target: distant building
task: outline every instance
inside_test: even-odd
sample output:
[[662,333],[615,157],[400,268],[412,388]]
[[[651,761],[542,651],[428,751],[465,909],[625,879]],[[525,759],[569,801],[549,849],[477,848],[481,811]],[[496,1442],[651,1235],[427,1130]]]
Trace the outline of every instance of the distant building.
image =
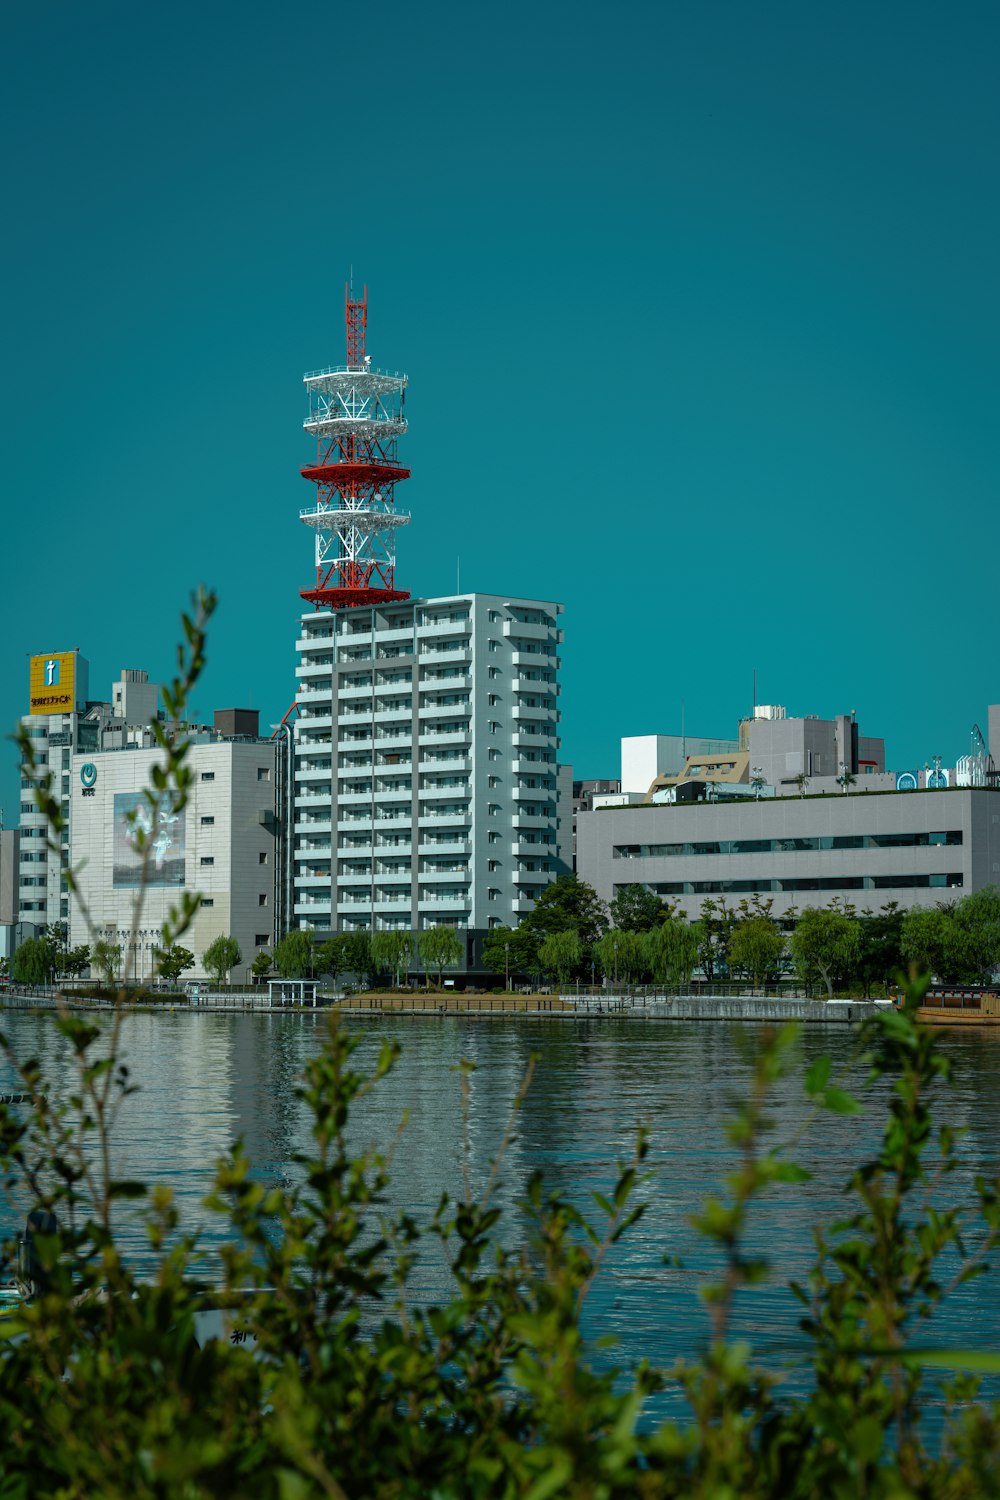
[[591,779],[587,780],[573,780],[572,785],[572,850],[571,869],[576,871],[576,836],[577,816],[579,812],[592,810],[595,796],[599,797],[617,794],[621,792],[621,781],[616,779]]
[[1000,789],[952,787],[941,790],[881,791],[802,797],[793,793],[770,799],[613,809],[581,814],[578,823],[578,873],[608,902],[626,885],[639,884],[678,907],[689,918],[695,918],[705,897],[724,898],[732,906],[744,897],[770,898],[776,917],[808,905],[827,906],[836,896],[862,909],[877,910],[891,900],[906,908],[955,899],[1000,880]]
[[[190,978],[203,975],[202,953],[217,936],[235,936],[242,953],[241,978],[257,953],[274,947],[275,873],[280,861],[275,812],[275,744],[257,736],[257,712],[237,711],[244,734],[222,735],[218,727],[189,730],[191,744],[185,762],[191,774],[187,805],[177,814],[167,801],[150,834],[149,851],[145,861],[136,844],[136,826],[151,828],[146,794],[153,768],[163,760],[160,749],[122,747],[72,755],[69,782],[73,810],[70,855],[80,893],[69,900],[69,944],[75,946],[102,938],[122,948],[122,978],[142,982],[153,974],[153,949],[161,944],[162,925],[185,889],[202,897],[193,924],[179,941],[197,956]],[[134,906],[142,891],[142,906],[137,920]],[[234,727],[223,712],[222,728]]]
[[624,736],[621,740],[621,773],[619,791],[647,793],[655,779],[660,776],[674,776],[681,772],[688,756],[708,756],[733,752],[740,748],[737,740],[723,739],[684,735],[661,735]]
[[[791,719],[780,705],[756,707],[753,717],[740,725],[741,746],[747,750],[750,777],[759,771],[764,781],[780,791],[794,788],[798,776],[803,775],[811,782],[829,781],[831,787],[845,771],[858,778],[885,772],[885,748],[883,739],[862,736],[854,715],[840,715],[828,720],[811,715]],[[817,785],[812,790],[824,789]]]

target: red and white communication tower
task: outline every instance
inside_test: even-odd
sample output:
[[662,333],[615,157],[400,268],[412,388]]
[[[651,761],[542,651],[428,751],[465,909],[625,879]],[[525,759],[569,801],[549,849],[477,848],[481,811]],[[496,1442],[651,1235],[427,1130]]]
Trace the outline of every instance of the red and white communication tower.
[[395,589],[395,531],[411,518],[395,509],[394,484],[409,477],[411,471],[398,463],[397,440],[408,428],[403,412],[407,378],[374,370],[364,348],[367,319],[367,286],[361,300],[353,300],[350,284],[345,291],[347,364],[304,375],[310,410],[303,428],[318,439],[317,462],[301,469],[302,476],[317,485],[316,505],[300,512],[301,521],[315,530],[316,586],[301,591],[301,597],[319,608],[346,608],[408,598],[408,592]]

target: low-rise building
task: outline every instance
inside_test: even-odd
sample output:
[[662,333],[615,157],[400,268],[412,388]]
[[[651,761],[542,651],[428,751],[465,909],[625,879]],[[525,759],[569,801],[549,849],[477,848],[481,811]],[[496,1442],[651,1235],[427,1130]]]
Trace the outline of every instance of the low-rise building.
[[714,803],[649,805],[638,808],[611,808],[579,815],[578,824],[578,873],[608,902],[627,885],[638,884],[677,906],[687,918],[696,918],[705,897],[724,898],[732,905],[744,897],[772,898],[775,917],[811,905],[828,905],[837,895],[860,909],[876,910],[891,900],[904,907],[927,906],[1000,883],[1000,789],[986,787],[764,798]]

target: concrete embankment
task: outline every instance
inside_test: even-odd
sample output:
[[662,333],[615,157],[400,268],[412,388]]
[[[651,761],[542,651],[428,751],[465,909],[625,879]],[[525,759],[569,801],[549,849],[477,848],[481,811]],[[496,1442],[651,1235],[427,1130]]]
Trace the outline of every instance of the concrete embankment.
[[417,1016],[455,1015],[501,1019],[512,1014],[581,1019],[608,1017],[639,1020],[715,1021],[719,1020],[857,1024],[884,1009],[884,1003],[860,1001],[822,1001],[799,998],[694,995],[616,994],[608,992],[598,996],[515,994],[496,996],[456,994],[445,996],[391,993],[351,996],[335,1003],[338,1009],[349,1015],[402,1014]]
[[[886,1002],[826,1001],[795,997],[685,995],[648,993],[552,994],[537,993],[489,995],[454,992],[440,994],[412,991],[317,997],[318,1006],[358,1018],[389,1014],[422,1017],[457,1016],[500,1020],[514,1015],[579,1020],[607,1017],[628,1020],[639,1020],[786,1022],[856,1025],[885,1007]],[[196,1014],[199,1010],[234,1011],[270,1009],[267,992],[259,987],[253,991],[204,994],[193,1004],[186,999],[176,1008]],[[55,1008],[58,1002],[54,993],[11,989],[0,996],[0,1007],[27,1009]],[[71,996],[73,1009],[111,1009],[113,1001]],[[166,1004],[145,1007],[140,1000],[137,1009],[175,1010],[172,996]],[[288,1004],[273,1009],[299,1009]]]

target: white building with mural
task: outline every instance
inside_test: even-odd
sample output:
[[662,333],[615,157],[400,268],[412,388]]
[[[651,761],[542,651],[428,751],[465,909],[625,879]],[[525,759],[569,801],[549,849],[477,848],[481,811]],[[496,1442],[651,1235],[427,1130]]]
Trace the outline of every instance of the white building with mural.
[[[277,855],[274,807],[274,744],[252,736],[222,737],[214,730],[195,735],[186,760],[192,777],[186,806],[178,810],[168,794],[154,810],[146,795],[154,766],[162,762],[161,750],[125,749],[73,755],[69,774],[73,809],[70,857],[79,890],[69,900],[70,946],[104,940],[122,950],[122,978],[139,982],[152,976],[154,948],[160,944],[163,924],[186,890],[201,897],[193,924],[181,941],[198,960],[189,977],[204,975],[202,955],[216,937],[232,935],[239,944],[243,961],[232,977],[241,980],[257,952],[272,949],[274,938],[274,874]],[[136,835],[140,827],[146,832],[146,850],[140,853]]]

